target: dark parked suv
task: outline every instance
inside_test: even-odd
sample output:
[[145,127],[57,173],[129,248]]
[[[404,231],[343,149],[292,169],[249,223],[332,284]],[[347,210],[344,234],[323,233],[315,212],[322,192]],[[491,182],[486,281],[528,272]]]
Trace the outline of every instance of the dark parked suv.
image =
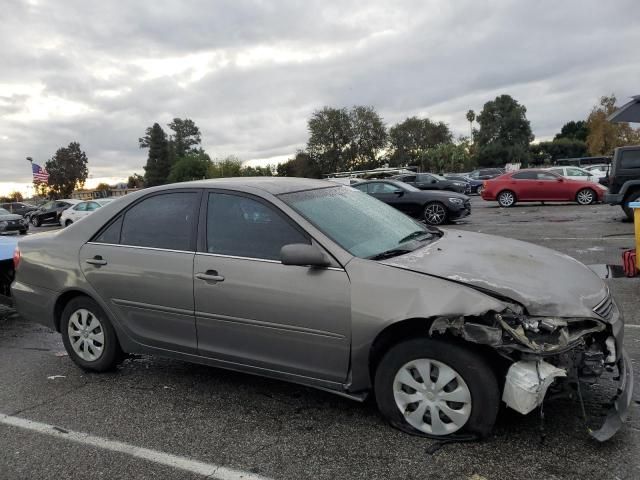
[[28,213],[33,212],[31,211],[37,210],[37,207],[21,202],[9,202],[0,204],[0,208],[2,208],[8,211],[13,214],[24,216]]
[[498,168],[486,168],[484,169],[478,169],[471,172],[468,177],[475,180],[486,180],[494,178],[501,175],[505,173],[504,169]]
[[620,205],[629,219],[633,220],[633,210],[627,206],[629,203],[640,199],[640,146],[630,146],[616,148],[612,162],[608,180],[609,192],[605,194],[605,202],[614,205]]

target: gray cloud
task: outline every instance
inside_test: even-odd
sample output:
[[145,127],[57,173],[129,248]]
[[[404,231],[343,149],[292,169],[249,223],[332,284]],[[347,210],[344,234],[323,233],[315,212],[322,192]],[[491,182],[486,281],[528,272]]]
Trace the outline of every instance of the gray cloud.
[[43,163],[56,149],[77,139],[88,153],[92,176],[120,176],[142,170],[146,153],[137,148],[137,138],[155,121],[165,125],[175,116],[193,118],[202,129],[204,146],[214,157],[233,153],[245,160],[291,154],[307,141],[306,121],[313,110],[324,105],[347,106],[360,103],[375,106],[390,125],[409,115],[425,115],[448,122],[458,135],[469,132],[464,114],[470,107],[479,112],[485,102],[504,92],[525,104],[537,138],[549,138],[568,120],[585,118],[599,96],[613,92],[621,99],[638,93],[635,80],[640,77],[637,47],[640,36],[635,23],[636,1],[604,2],[592,1],[540,2],[474,1],[457,2],[419,1],[383,2],[329,1],[196,1],[136,2],[36,1],[0,0],[5,15],[0,28],[0,182],[28,182],[30,174],[23,157],[30,155]]

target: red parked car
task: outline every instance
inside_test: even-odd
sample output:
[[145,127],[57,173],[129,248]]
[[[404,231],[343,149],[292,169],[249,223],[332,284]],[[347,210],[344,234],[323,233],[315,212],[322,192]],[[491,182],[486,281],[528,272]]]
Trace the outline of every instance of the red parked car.
[[510,207],[519,202],[551,201],[568,202],[576,202],[581,205],[587,205],[604,200],[603,199],[606,188],[594,182],[569,179],[549,171],[533,169],[526,169],[507,173],[495,178],[485,181],[483,190],[481,195],[484,200],[497,201],[501,207]]

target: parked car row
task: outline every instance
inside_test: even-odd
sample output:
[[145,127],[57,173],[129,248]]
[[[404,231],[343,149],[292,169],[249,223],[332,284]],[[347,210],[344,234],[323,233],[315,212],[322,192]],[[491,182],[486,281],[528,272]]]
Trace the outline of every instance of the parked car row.
[[64,210],[60,216],[60,224],[65,227],[66,227],[92,213],[113,200],[109,198],[101,199],[80,202]]
[[4,208],[0,208],[0,234],[15,233],[26,234],[28,230],[28,223],[21,215],[12,213]]

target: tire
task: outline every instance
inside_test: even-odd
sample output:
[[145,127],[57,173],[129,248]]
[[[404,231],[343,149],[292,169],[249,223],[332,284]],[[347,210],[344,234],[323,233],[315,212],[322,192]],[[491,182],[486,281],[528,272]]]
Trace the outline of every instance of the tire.
[[575,200],[580,205],[590,205],[596,202],[597,197],[596,193],[593,189],[589,188],[584,188],[577,192]]
[[74,222],[70,220],[66,220],[64,224],[64,227],[67,227],[71,225]]
[[31,222],[34,227],[38,227],[42,224],[41,223],[38,217],[34,215],[34,216],[31,217]]
[[426,204],[423,211],[423,217],[426,223],[430,225],[440,225],[444,224],[447,220],[448,216],[448,212],[446,206],[442,203],[437,201],[433,201]]
[[72,298],[65,307],[62,314],[60,329],[65,348],[71,359],[83,370],[101,372],[113,369],[124,356],[121,349],[114,329],[105,313],[93,299],[85,296]]
[[499,206],[505,208],[510,208],[516,204],[516,197],[515,193],[509,190],[503,190],[498,194],[497,199]]
[[26,235],[28,232],[28,230],[26,229],[24,230],[20,230],[19,234],[22,235]]
[[[500,406],[500,391],[495,374],[482,356],[467,348],[452,342],[427,338],[416,338],[395,345],[383,357],[376,371],[374,385],[376,402],[381,413],[391,425],[406,432],[436,438],[464,438],[464,436],[485,437],[491,432]],[[429,382],[422,381],[418,368],[431,377]],[[438,387],[441,375],[452,380]],[[439,422],[433,423],[430,416],[434,413],[438,413]],[[441,396],[457,400],[444,400]],[[410,384],[418,388],[410,388]]]
[[633,209],[628,207],[628,203],[638,201],[640,201],[640,191],[636,191],[628,195],[624,200],[621,206],[625,214],[630,221],[634,222],[634,213]]
[[479,195],[481,195],[483,190],[483,185],[481,185],[477,187],[476,192]]

